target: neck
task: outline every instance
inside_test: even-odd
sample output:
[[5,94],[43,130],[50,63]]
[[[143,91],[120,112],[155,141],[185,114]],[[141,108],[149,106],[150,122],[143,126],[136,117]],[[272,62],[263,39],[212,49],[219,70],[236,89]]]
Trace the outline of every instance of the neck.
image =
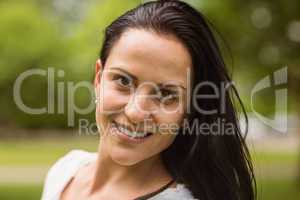
[[160,155],[155,156],[145,160],[133,165],[127,166],[121,165],[112,160],[105,150],[106,149],[101,148],[102,145],[100,143],[98,150],[98,158],[94,166],[94,175],[92,179],[92,183],[91,192],[98,190],[106,186],[111,185],[125,186],[139,189],[138,188],[150,186],[169,182],[171,180],[171,176],[167,171],[164,166]]

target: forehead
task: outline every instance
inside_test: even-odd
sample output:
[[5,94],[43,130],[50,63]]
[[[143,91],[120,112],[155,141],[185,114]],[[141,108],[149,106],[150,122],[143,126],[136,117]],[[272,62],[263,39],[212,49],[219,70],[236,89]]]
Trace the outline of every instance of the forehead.
[[123,33],[121,37],[114,45],[106,62],[106,68],[118,67],[128,71],[142,81],[165,82],[172,81],[179,82],[186,86],[187,80],[187,72],[191,67],[191,59],[187,50],[179,40],[175,36],[169,35],[163,35],[148,31],[139,29],[130,29]]

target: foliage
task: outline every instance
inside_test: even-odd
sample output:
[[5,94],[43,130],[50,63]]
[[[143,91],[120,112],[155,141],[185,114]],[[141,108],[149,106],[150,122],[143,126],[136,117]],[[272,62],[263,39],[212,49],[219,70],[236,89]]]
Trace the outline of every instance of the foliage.
[[[0,22],[1,26],[0,39],[0,104],[1,108],[0,117],[0,124],[10,124],[19,126],[36,128],[43,127],[67,127],[68,113],[68,94],[67,83],[71,81],[75,84],[81,81],[88,81],[92,83],[94,72],[94,63],[98,56],[102,41],[104,28],[114,19],[127,10],[139,4],[140,0],[123,1],[119,0],[60,1],[56,0],[49,1],[41,0],[13,0],[11,1],[0,1]],[[299,113],[299,88],[297,84],[300,82],[299,57],[300,48],[299,41],[294,41],[300,33],[296,26],[291,34],[291,25],[299,22],[299,12],[300,4],[298,0],[285,1],[251,0],[246,3],[242,0],[204,1],[186,0],[194,6],[200,9],[207,17],[214,27],[228,66],[231,71],[249,111],[250,111],[250,93],[255,83],[275,70],[287,65],[289,72],[289,100],[289,109]],[[54,99],[55,113],[36,115],[26,114],[17,107],[13,98],[13,85],[19,75],[29,69],[47,69],[52,66],[56,71],[61,70],[65,72],[63,77],[55,77],[55,90],[60,81],[64,86],[64,113],[57,113],[58,102],[56,92]],[[25,104],[36,109],[48,104],[47,81],[45,76],[36,76],[27,79],[22,86],[22,96]],[[257,109],[272,115],[274,94],[263,90],[262,94],[255,98]],[[93,95],[87,89],[81,88],[76,91],[75,104],[82,108],[88,106],[93,100]],[[80,118],[86,118],[93,122],[94,112],[86,114],[75,114],[76,121]],[[72,6],[64,6],[64,2],[73,2]],[[269,106],[265,106],[266,101],[270,102]],[[294,33],[294,37],[289,36]]]

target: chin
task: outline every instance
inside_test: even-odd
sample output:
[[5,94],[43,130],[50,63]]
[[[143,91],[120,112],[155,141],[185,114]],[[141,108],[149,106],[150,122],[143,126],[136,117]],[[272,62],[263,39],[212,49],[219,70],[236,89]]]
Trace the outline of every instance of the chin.
[[110,156],[113,161],[118,164],[122,166],[132,166],[141,162],[146,159],[144,156],[142,158],[141,155],[136,153],[129,150],[122,149],[117,147],[116,147],[112,149],[111,148]]

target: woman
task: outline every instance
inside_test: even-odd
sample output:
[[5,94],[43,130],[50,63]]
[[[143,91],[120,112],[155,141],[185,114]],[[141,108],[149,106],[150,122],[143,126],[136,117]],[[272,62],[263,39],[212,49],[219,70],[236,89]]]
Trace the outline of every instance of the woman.
[[[255,181],[248,151],[240,130],[236,112],[233,102],[235,96],[241,104],[238,94],[227,73],[218,46],[208,25],[201,14],[186,3],[175,0],[162,0],[143,4],[125,13],[106,28],[104,41],[99,59],[96,63],[95,89],[97,106],[96,119],[100,135],[100,141],[97,154],[78,150],[73,150],[57,162],[48,173],[42,199],[46,200],[69,199],[148,199],[155,200],[166,199],[175,200],[190,199],[213,200],[227,199],[234,200],[255,200]],[[215,130],[218,120],[227,125],[223,131]]]

